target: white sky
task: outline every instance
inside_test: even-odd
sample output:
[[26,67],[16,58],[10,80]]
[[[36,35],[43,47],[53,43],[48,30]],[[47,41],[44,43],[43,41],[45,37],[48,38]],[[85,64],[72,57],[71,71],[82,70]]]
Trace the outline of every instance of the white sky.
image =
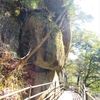
[[[86,13],[87,14],[91,14],[92,15],[94,19],[91,23],[87,23],[84,25],[86,29],[90,30],[95,32],[99,37],[100,39],[100,0],[74,0],[76,4],[79,4],[80,8],[81,6],[82,11]],[[73,60],[74,60],[78,57],[72,53],[69,53],[69,58]]]
[[79,4],[80,8],[81,6],[82,11],[86,13],[87,14],[91,14],[93,16],[94,20],[90,23],[86,23],[85,28],[95,32],[96,33],[100,36],[100,0],[75,0],[75,3]]

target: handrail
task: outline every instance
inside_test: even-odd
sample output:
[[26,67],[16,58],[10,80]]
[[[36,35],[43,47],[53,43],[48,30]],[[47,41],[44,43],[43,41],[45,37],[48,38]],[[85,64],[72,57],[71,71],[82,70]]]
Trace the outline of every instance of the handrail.
[[[86,92],[86,96],[87,100],[96,100],[88,93],[90,92]],[[87,97],[88,97],[88,98],[87,99]],[[91,99],[88,99],[89,98]]]
[[[49,92],[47,96],[44,96],[46,97],[42,100],[47,100],[49,98],[53,95],[55,94],[51,94],[49,95],[50,92],[54,91],[55,88],[54,88],[50,91]],[[56,87],[56,89],[64,85],[62,84],[60,84],[60,85]],[[58,96],[62,91],[60,91],[57,95]],[[61,90],[65,87],[61,87],[63,88],[60,88],[60,90]]]
[[8,94],[6,94],[2,96],[0,96],[0,99],[2,99],[13,95],[24,91],[30,89],[30,87],[25,87],[27,88],[24,88],[20,90],[13,92],[12,92]]
[[[14,95],[14,94],[17,94],[25,91],[30,89],[30,90],[34,88],[37,88],[37,87],[42,87],[42,86],[50,85],[54,83],[55,85],[54,88],[52,90],[45,90],[45,91],[43,91],[31,96],[29,95],[30,96],[23,100],[29,100],[33,98],[38,96],[48,91],[53,91],[54,90],[54,95],[56,95],[55,92],[58,87],[65,86],[63,84],[60,84],[60,83],[63,83],[63,82],[55,81],[55,82],[48,82],[49,83],[39,84],[39,85],[35,85],[35,86],[29,86],[20,90],[17,90],[18,91],[12,92],[8,94],[5,94],[6,95],[0,96],[0,100],[5,98]],[[60,85],[59,86],[56,86],[56,83],[58,83],[59,82]],[[30,92],[29,94],[31,94]],[[31,92],[31,91],[30,91]],[[46,100],[46,99],[45,100]]]
[[[62,91],[58,92],[58,93],[54,98],[54,100],[57,100],[59,97],[63,92],[64,91]],[[62,87],[61,89],[63,89]]]
[[44,91],[39,93],[32,96],[28,97],[25,99],[23,100],[29,100],[42,94],[48,91],[46,90]]
[[86,85],[81,82],[79,82],[78,87],[79,87],[77,92],[80,94],[83,99],[84,100],[95,100],[90,94],[87,90],[85,86]]
[[[95,98],[93,98],[89,92],[87,90],[85,86],[85,84],[83,84],[83,83],[79,81],[77,84],[70,85],[72,86],[70,89],[78,93],[82,98],[82,100],[95,100]],[[73,87],[74,85],[74,89]]]

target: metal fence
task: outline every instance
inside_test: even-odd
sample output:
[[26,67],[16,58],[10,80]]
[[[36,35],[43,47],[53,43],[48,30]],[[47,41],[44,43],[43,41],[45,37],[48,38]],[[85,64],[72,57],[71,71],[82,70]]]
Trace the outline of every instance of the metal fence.
[[[30,100],[34,98],[43,94],[44,93],[46,93],[46,96],[42,99],[44,100],[48,100],[50,98],[52,100],[57,100],[62,93],[64,89],[64,82],[60,82],[54,81],[56,82],[51,82],[37,85],[33,86],[29,86],[20,90],[13,92],[12,92],[8,94],[6,94],[2,96],[0,96],[0,100],[1,100],[5,99],[6,100],[7,97],[11,97],[10,96],[24,92],[27,90],[29,90],[29,96],[24,99],[25,100]],[[44,86],[51,85],[54,84],[54,87],[52,89],[48,89],[46,90],[33,95],[31,95],[31,90],[35,88],[41,87]],[[60,89],[60,90],[58,93],[57,90],[59,87]],[[59,86],[57,86],[57,83],[59,83]],[[51,93],[52,91],[52,95]],[[7,100],[8,100],[8,99],[7,98]]]
[[[8,94],[6,94],[2,96],[0,96],[0,100],[9,100],[11,99],[6,99],[6,98],[14,95],[17,94],[25,92],[27,90],[29,90],[28,96],[24,99],[22,100],[30,100],[34,98],[43,94],[45,94],[45,95],[42,100],[57,100],[63,92],[64,90],[64,82],[60,82],[54,81],[56,82],[51,82],[37,85],[33,86],[29,86],[20,90],[13,92],[12,92]],[[90,94],[87,90],[84,84],[80,82],[78,83],[80,84],[76,85],[74,83],[73,87],[74,85],[75,89],[74,91],[78,92],[81,96],[83,99],[84,100],[95,100]],[[49,87],[51,86],[50,85],[54,86],[51,88],[48,88],[49,89],[45,90],[33,95],[31,95],[32,89],[45,86],[48,86],[49,84]],[[57,90],[61,89],[60,90],[60,91]],[[60,85],[57,85],[58,84]]]
[[82,98],[82,100],[95,100],[95,99],[87,90],[85,86],[86,85],[81,82],[78,82],[78,84],[72,83],[71,82],[71,86],[68,88],[73,91],[74,91],[79,94]]
[[92,97],[92,96],[87,90],[85,86],[82,82],[79,82],[79,85],[77,90],[79,91],[76,91],[80,94],[83,99],[84,100],[94,100],[96,99]]

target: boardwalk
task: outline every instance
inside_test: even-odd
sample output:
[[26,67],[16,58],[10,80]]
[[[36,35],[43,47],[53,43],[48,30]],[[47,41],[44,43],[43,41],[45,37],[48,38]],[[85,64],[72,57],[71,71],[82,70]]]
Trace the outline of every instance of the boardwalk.
[[79,94],[76,93],[72,91],[64,91],[63,93],[58,100],[82,100],[82,99]]

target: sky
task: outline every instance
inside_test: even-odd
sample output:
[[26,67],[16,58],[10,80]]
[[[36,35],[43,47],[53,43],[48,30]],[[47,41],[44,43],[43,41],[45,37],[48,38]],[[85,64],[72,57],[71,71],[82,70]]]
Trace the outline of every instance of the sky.
[[100,38],[100,0],[75,0],[75,3],[79,4],[80,8],[81,6],[82,11],[86,13],[87,14],[91,14],[92,15],[94,19],[91,23],[87,23],[85,24],[85,28],[95,32],[95,33],[99,35]]
[[[83,12],[85,12],[87,14],[91,14],[93,16],[94,20],[90,23],[85,23],[85,25],[84,25],[86,29],[90,30],[94,32],[98,35],[98,36],[100,40],[100,0],[74,0],[74,2],[80,6]],[[72,53],[69,53],[69,58],[73,60],[74,60],[78,57]]]

